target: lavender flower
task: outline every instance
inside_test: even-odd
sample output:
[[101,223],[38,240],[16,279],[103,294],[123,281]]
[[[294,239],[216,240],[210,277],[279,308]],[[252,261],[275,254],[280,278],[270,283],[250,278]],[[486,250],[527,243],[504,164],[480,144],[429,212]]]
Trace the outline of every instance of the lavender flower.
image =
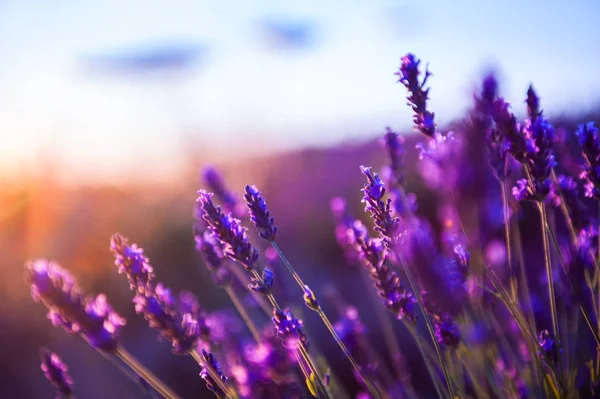
[[427,110],[427,104],[429,88],[425,89],[425,84],[431,74],[426,67],[424,79],[420,83],[419,76],[421,73],[419,69],[420,60],[410,53],[409,53],[401,58],[401,65],[399,71],[395,73],[399,78],[398,82],[402,83],[407,89],[409,93],[408,102],[415,113],[413,120],[418,130],[427,136],[434,137],[435,129],[434,113]]
[[115,263],[119,274],[126,273],[130,285],[130,289],[139,293],[143,293],[151,289],[152,282],[155,276],[153,269],[150,265],[148,258],[144,255],[144,251],[135,244],[129,245],[126,238],[117,233],[111,237],[110,249],[115,257]]
[[41,369],[48,380],[55,388],[58,394],[57,398],[71,398],[73,381],[68,372],[68,368],[57,355],[45,349],[40,350],[41,364]]
[[581,124],[576,132],[581,147],[584,160],[584,169],[580,176],[585,181],[586,195],[588,197],[595,197],[596,199],[600,199],[600,135],[598,130],[591,121],[585,124]]
[[222,391],[218,384],[211,376],[209,371],[207,367],[211,369],[214,373],[218,375],[223,384],[227,384],[228,378],[224,375],[218,362],[213,354],[202,349],[202,356],[205,362],[204,362],[206,366],[201,369],[200,376],[206,383],[206,387],[213,392],[214,392],[217,398],[222,398],[226,397],[226,393]]
[[543,357],[549,362],[551,366],[555,365],[557,363],[558,355],[558,350],[553,336],[546,330],[542,330],[539,335],[538,341],[540,348],[539,354]]
[[317,311],[319,310],[320,306],[313,292],[308,286],[309,285],[304,285],[304,293],[303,297],[306,305],[308,307],[312,310]]
[[222,212],[221,207],[215,206],[211,200],[212,194],[200,189],[197,202],[198,206],[198,211],[209,225],[211,230],[215,235],[224,245],[224,253],[231,258],[238,261],[248,270],[252,270],[259,256],[258,250],[252,246],[248,240],[246,230],[241,224],[241,220],[234,218],[231,214],[226,215]]
[[533,200],[542,201],[547,197],[551,190],[551,184],[550,175],[554,166],[556,165],[553,153],[552,144],[554,137],[554,127],[540,114],[534,122],[526,121],[524,128],[524,133],[528,139],[527,144],[527,158],[525,164],[531,176],[531,181],[527,182],[528,187],[526,191],[519,190],[519,196],[528,200]]
[[265,267],[262,273],[262,279],[259,279],[252,277],[251,282],[248,286],[249,289],[262,295],[269,295],[272,291],[274,283],[274,275],[272,271],[267,267]]
[[406,317],[411,322],[416,322],[416,317],[415,308],[416,300],[411,293],[406,290],[402,285],[398,276],[395,271],[391,270],[386,263],[386,250],[381,240],[368,237],[367,231],[360,221],[356,221],[353,227],[348,230],[349,239],[354,243],[355,248],[359,253],[362,260],[369,270],[369,274],[374,281],[380,297],[383,299],[384,306],[389,310],[393,312],[397,319],[401,320]]
[[223,249],[221,243],[214,235],[211,231],[201,228],[199,224],[196,224],[194,237],[196,242],[196,250],[201,256],[206,266],[210,272],[216,284],[222,286],[229,284],[231,280],[231,275],[229,271],[226,267],[223,267]]
[[285,341],[292,339],[300,341],[307,348],[309,344],[307,336],[303,333],[303,324],[302,320],[295,318],[289,309],[280,310],[274,307],[272,320],[275,326],[276,331],[279,338]]
[[48,317],[54,326],[62,326],[69,334],[80,334],[95,348],[110,352],[116,350],[119,329],[125,324],[125,320],[114,311],[107,302],[105,295],[100,294],[95,298],[84,296],[71,274],[57,264],[46,260],[39,259],[28,263],[26,267],[26,280],[31,286],[31,295],[36,302],[41,300],[49,310]]
[[460,329],[458,325],[448,313],[441,314],[443,315],[434,314],[431,319],[435,329],[436,340],[442,345],[451,349],[455,349],[460,344],[461,340]]
[[526,100],[528,117],[533,124],[539,116],[541,116],[542,112],[539,108],[539,98],[534,90],[532,85],[530,85],[527,92],[527,98]]
[[401,188],[404,184],[404,158],[405,152],[403,143],[404,139],[401,137],[390,128],[386,126],[386,133],[384,137],[385,148],[388,154],[388,157],[390,161],[387,174],[388,175],[387,184],[390,188]]
[[271,215],[266,203],[260,191],[254,186],[245,185],[245,197],[252,221],[258,230],[261,237],[270,242],[274,242],[278,228],[274,225],[274,219]]
[[383,197],[386,191],[385,186],[381,179],[377,173],[371,173],[371,167],[360,166],[360,170],[367,178],[367,182],[362,190],[364,196],[361,202],[365,203],[365,211],[370,211],[376,226],[375,230],[379,232],[384,238],[384,242],[388,248],[392,248],[397,238],[398,223],[401,219],[392,217],[391,204],[390,198],[384,202]]
[[180,355],[189,354],[195,347],[201,336],[201,330],[198,321],[189,313],[182,314],[178,312],[174,299],[169,289],[165,288],[162,283],[158,283],[153,292],[147,292],[143,294],[138,293],[133,300],[136,312],[143,314],[145,319],[149,322],[150,327],[155,328],[160,332],[161,336],[172,343],[173,349],[173,353]]
[[238,200],[234,194],[226,188],[223,177],[215,167],[211,166],[206,166],[203,171],[203,180],[211,192],[215,193],[215,195],[223,205],[227,212],[232,212],[237,217],[241,217],[241,211]]
[[503,98],[498,98],[494,103],[492,111],[492,117],[496,125],[496,127],[505,137],[510,151],[514,158],[520,163],[524,163],[527,158],[527,141],[525,137],[522,133],[515,117],[509,110],[510,106]]

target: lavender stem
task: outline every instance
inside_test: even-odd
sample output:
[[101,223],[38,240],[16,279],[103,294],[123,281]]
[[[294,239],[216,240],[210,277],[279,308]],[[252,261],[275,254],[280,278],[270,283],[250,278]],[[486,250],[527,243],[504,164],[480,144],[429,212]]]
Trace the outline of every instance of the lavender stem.
[[259,332],[255,324],[248,313],[246,309],[241,302],[238,296],[234,290],[231,286],[227,286],[225,289],[229,297],[232,302],[248,328],[256,342],[259,344],[261,343],[261,337]]
[[[556,301],[554,285],[553,272],[551,263],[550,252],[547,230],[548,223],[546,209],[545,205],[541,203],[538,204],[542,228],[542,232],[544,256],[544,260],[548,284],[548,291],[552,318],[553,332],[558,344],[559,348],[562,346],[561,342]],[[557,362],[560,374],[562,374],[562,365],[560,352],[560,348],[557,352],[559,360]]]
[[514,270],[513,266],[511,241],[510,226],[509,204],[508,199],[509,197],[508,192],[508,188],[505,181],[503,179],[500,183],[501,187],[503,207],[504,225],[505,237],[507,256],[507,260],[509,272],[510,280],[510,287],[512,296],[516,301],[518,294]]
[[165,385],[154,375],[140,363],[127,351],[124,348],[120,347],[116,349],[115,355],[129,367],[134,372],[146,382],[158,393],[164,398],[169,399],[179,399],[180,397]]
[[[365,375],[358,364],[352,356],[349,351],[336,332],[328,318],[320,306],[316,309],[312,309],[318,313],[325,325],[336,342],[364,382],[371,394],[376,398],[381,398],[377,390]],[[274,240],[271,244],[284,264],[288,269],[297,283],[304,292],[306,285],[294,269]]]
[[412,276],[412,274],[403,256],[398,250],[394,252],[399,260],[414,295],[417,300],[431,338],[433,342],[446,382],[450,398],[455,399],[455,394],[453,386],[450,380],[450,375],[449,375],[445,360],[438,342],[435,335],[435,331],[426,311],[418,288]]

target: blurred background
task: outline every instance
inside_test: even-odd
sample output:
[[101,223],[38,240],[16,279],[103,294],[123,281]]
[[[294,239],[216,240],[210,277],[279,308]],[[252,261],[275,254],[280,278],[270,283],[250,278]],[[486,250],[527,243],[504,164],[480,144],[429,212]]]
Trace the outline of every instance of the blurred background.
[[[472,103],[473,90],[485,72],[497,71],[502,93],[520,117],[528,84],[534,82],[547,116],[560,119],[567,130],[600,110],[600,81],[597,74],[600,56],[597,26],[600,8],[596,1],[563,2],[550,0],[522,2],[438,1],[230,1],[62,1],[0,0],[0,268],[0,398],[51,398],[53,394],[38,366],[38,347],[47,346],[70,364],[78,395],[85,398],[136,397],[138,389],[82,341],[50,326],[44,307],[33,303],[23,277],[23,264],[28,258],[52,258],[71,271],[89,293],[105,292],[116,310],[129,320],[123,336],[124,345],[185,397],[209,397],[191,359],[171,356],[169,349],[133,310],[126,282],[116,274],[108,244],[111,234],[118,231],[144,247],[160,279],[173,288],[192,290],[208,310],[231,306],[223,292],[213,286],[194,248],[192,212],[203,166],[214,165],[223,171],[228,186],[240,195],[245,184],[256,184],[262,189],[279,225],[282,247],[316,291],[325,292],[331,280],[342,294],[352,293],[354,281],[337,246],[328,201],[342,195],[356,215],[362,215],[359,164],[382,166],[385,161],[378,141],[387,126],[411,135],[412,112],[405,104],[406,91],[394,75],[405,52],[414,52],[432,71],[430,98],[439,128],[460,120]],[[417,177],[411,177],[414,141],[408,141],[408,186],[418,194],[425,190]],[[347,367],[330,341],[321,344],[334,349],[332,363]]]

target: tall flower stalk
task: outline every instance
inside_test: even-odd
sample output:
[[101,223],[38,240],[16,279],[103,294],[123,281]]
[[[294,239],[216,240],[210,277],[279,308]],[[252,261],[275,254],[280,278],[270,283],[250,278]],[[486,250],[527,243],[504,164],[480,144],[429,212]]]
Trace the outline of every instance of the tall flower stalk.
[[[246,231],[239,219],[234,218],[232,214],[225,215],[220,207],[215,205],[211,198],[213,194],[200,189],[197,201],[197,212],[208,224],[211,231],[219,240],[223,244],[224,254],[230,258],[240,263],[244,269],[252,274],[254,283],[258,287],[266,287],[270,285],[255,268],[259,255],[258,250],[249,242]],[[307,376],[307,380],[312,378],[316,380],[316,384],[318,388],[318,397],[322,394],[329,398],[328,390],[322,377],[308,353],[305,343],[300,340],[296,342],[297,353],[306,363],[312,376]],[[269,289],[263,293],[273,307],[273,312],[279,314],[282,310]]]
[[317,313],[340,348],[364,382],[371,395],[377,398],[381,397],[378,391],[368,378],[338,335],[329,319],[317,300],[313,292],[301,278],[275,241],[277,230],[276,226],[262,194],[255,186],[246,185],[245,190],[245,197],[252,221],[262,238],[269,242],[278,254],[281,260],[303,292],[305,303],[309,308]]
[[371,168],[361,167],[360,169],[367,179],[367,182],[362,190],[364,195],[362,201],[365,205],[365,211],[369,211],[375,224],[375,229],[381,236],[386,247],[395,254],[406,276],[413,294],[417,301],[436,351],[440,365],[444,374],[450,398],[454,398],[455,394],[454,389],[446,363],[439,344],[436,338],[435,330],[424,305],[419,289],[405,260],[403,254],[395,250],[399,235],[398,228],[399,218],[392,216],[390,198],[386,201],[383,200],[386,190],[383,182],[377,173],[372,173]]
[[118,338],[120,328],[125,324],[125,320],[116,313],[108,303],[105,295],[101,294],[96,297],[86,296],[76,283],[72,275],[56,263],[42,259],[29,262],[26,266],[26,280],[31,286],[31,291],[34,301],[41,301],[49,310],[48,317],[54,326],[62,326],[67,333],[79,335],[95,349],[104,356],[110,357],[115,356],[125,363],[129,368],[164,398],[177,398],[179,397],[154,375],[140,364],[119,345]]

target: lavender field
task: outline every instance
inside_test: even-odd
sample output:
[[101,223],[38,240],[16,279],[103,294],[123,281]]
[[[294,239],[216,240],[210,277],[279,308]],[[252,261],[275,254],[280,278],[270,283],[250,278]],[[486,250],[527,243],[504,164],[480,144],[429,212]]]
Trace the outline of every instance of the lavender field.
[[5,183],[0,198],[3,209],[0,242],[5,267],[0,285],[2,336],[0,398],[109,398],[192,398],[591,398],[600,396],[600,254],[598,228],[600,210],[600,132],[594,124],[599,114],[553,115],[544,112],[544,94],[523,86],[521,102],[508,104],[493,73],[485,76],[474,90],[468,112],[445,127],[438,124],[429,100],[429,86],[435,90],[436,78],[429,73],[440,67],[409,53],[401,57],[396,75],[399,100],[406,96],[413,118],[414,132],[397,132],[383,126],[378,140],[241,160],[233,158],[209,165],[197,158],[179,180],[168,185],[137,182],[67,186],[47,175],[28,182]]

